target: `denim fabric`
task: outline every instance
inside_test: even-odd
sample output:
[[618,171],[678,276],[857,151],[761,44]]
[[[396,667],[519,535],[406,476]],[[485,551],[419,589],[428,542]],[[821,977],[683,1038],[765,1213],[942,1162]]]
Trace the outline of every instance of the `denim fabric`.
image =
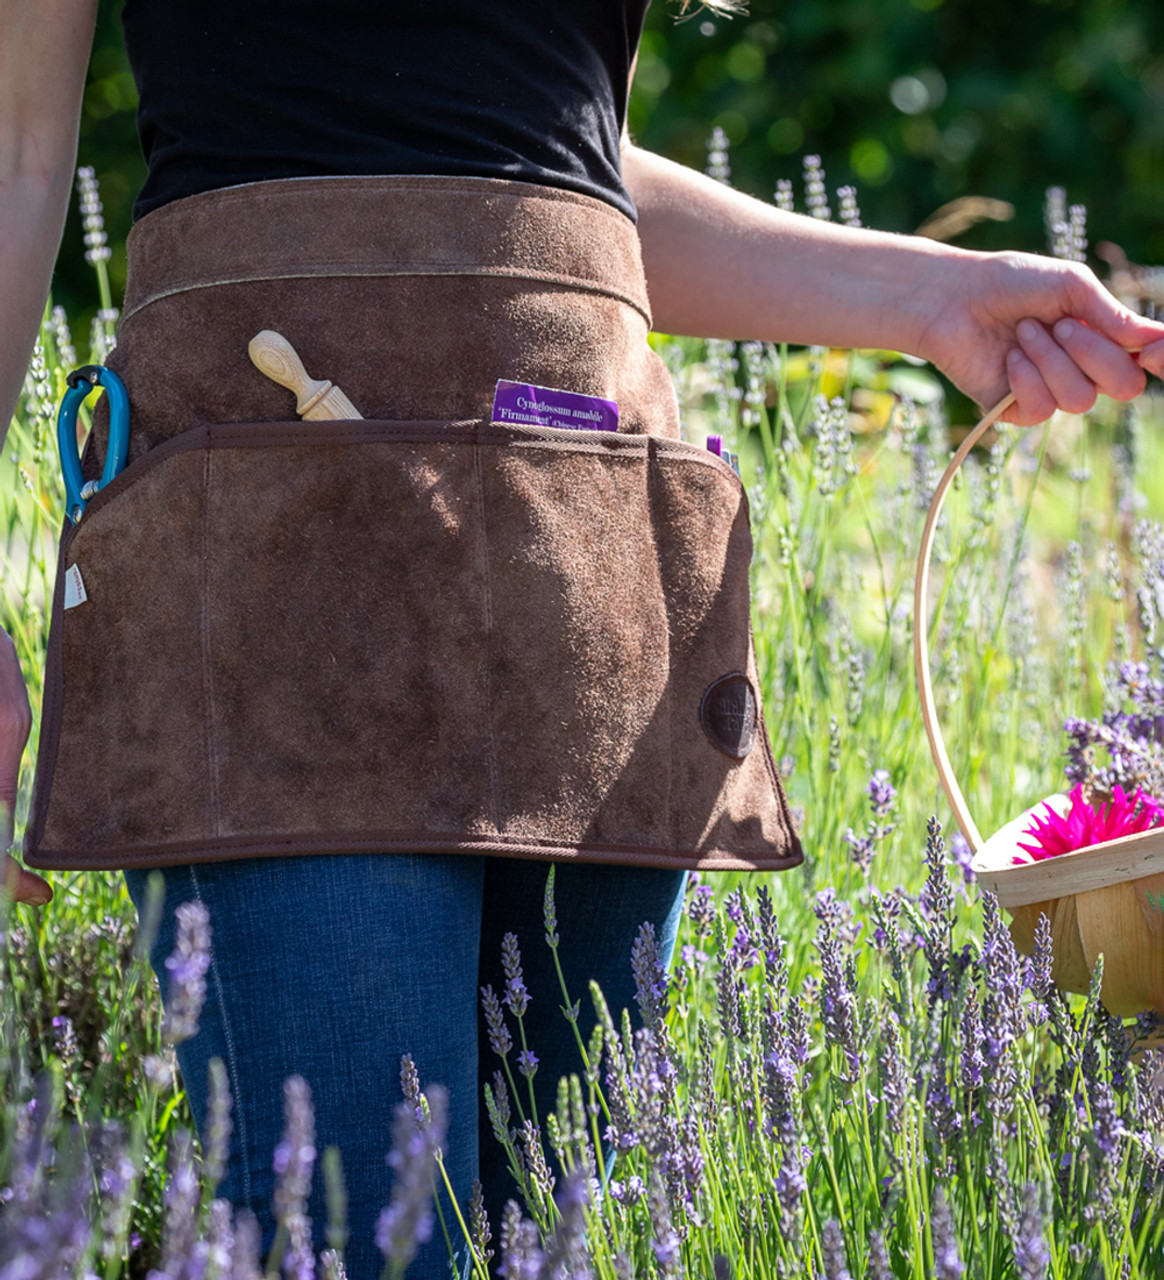
[[[375,1280],[384,1262],[373,1241],[377,1217],[390,1198],[392,1175],[387,1163],[394,1106],[401,1100],[400,1055],[412,1053],[423,1085],[441,1082],[449,1091],[450,1117],[444,1157],[460,1204],[466,1207],[472,1178],[481,1176],[496,1240],[500,1208],[515,1192],[485,1115],[480,1087],[500,1064],[489,1048],[477,995],[482,984],[503,990],[500,941],[509,930],[518,935],[529,999],[526,1036],[540,1063],[534,1082],[539,1117],[553,1110],[558,1078],[581,1067],[572,1031],[560,1012],[562,999],[542,923],[545,863],[463,855],[395,854],[248,860],[164,868],[165,909],[150,959],[165,992],[165,958],[174,950],[174,907],[200,899],[210,914],[213,958],[199,1033],[177,1050],[196,1124],[205,1116],[208,1060],[217,1055],[227,1067],[234,1101],[234,1133],[228,1172],[218,1193],[259,1216],[268,1248],[274,1232],[272,1155],[283,1131],[282,1083],[292,1073],[306,1077],[315,1104],[317,1148],[339,1147],[349,1196],[348,1273],[352,1280]],[[635,1004],[629,953],[640,922],[654,923],[665,960],[674,949],[686,872],[566,862],[558,865],[556,894],[562,962],[571,998],[581,1001],[580,1031],[585,1039],[594,1023],[587,983],[596,978],[615,1012]],[[420,1280],[449,1276],[446,1246],[439,1225],[407,1274]],[[317,1165],[310,1205],[317,1249],[325,1245],[326,1211],[322,1173]],[[146,891],[147,871],[126,871],[127,885],[140,910]]]

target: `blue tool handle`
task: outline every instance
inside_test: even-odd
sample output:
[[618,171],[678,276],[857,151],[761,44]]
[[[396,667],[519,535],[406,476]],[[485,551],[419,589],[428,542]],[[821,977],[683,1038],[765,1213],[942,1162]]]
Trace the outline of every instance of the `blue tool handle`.
[[[89,365],[76,370],[68,375],[67,388],[59,410],[57,428],[58,445],[66,493],[66,512],[75,524],[84,512],[88,499],[105,486],[123,470],[127,462],[129,433],[129,401],[125,386],[116,374],[103,366]],[[80,405],[96,386],[104,387],[109,400],[110,414],[109,436],[105,464],[100,481],[87,483],[83,479],[77,443],[76,420]]]

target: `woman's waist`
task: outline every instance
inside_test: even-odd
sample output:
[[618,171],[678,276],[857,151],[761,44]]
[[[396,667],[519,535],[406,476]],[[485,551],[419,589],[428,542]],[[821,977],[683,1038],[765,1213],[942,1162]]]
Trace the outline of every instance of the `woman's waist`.
[[629,218],[599,199],[555,187],[489,178],[392,176],[295,178],[230,186],[172,202],[141,219],[130,233],[125,317],[173,294],[224,284],[263,280],[411,275],[505,277],[608,294],[651,320],[637,232]]
[[[311,378],[336,383],[364,418],[397,421],[489,421],[499,380],[557,389],[618,403],[620,431],[678,437],[678,413],[667,370],[647,345],[647,298],[635,226],[600,200],[530,184],[482,179],[384,177],[282,180],[228,188],[174,202],[141,220],[130,236],[127,300],[111,365],[124,379],[130,396],[130,460],[197,425],[295,420],[296,397],[252,366],[247,346],[259,330],[274,330],[292,343]],[[103,457],[104,414],[98,413],[90,469]]]

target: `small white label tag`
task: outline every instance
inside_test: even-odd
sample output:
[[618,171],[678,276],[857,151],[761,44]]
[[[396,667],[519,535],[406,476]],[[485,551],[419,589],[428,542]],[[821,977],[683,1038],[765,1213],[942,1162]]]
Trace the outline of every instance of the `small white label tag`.
[[74,564],[66,570],[64,597],[64,609],[68,610],[87,601],[87,595],[78,564]]

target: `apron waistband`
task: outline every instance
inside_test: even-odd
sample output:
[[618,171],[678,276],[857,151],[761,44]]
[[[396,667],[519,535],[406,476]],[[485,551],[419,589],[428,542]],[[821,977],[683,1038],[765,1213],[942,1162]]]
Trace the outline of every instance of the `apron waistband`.
[[165,297],[224,284],[331,277],[492,276],[527,280],[608,295],[634,308],[651,324],[637,230],[622,213],[597,199],[549,187],[497,179],[386,176],[284,179],[221,189],[173,202],[139,220],[130,234],[125,319]]

